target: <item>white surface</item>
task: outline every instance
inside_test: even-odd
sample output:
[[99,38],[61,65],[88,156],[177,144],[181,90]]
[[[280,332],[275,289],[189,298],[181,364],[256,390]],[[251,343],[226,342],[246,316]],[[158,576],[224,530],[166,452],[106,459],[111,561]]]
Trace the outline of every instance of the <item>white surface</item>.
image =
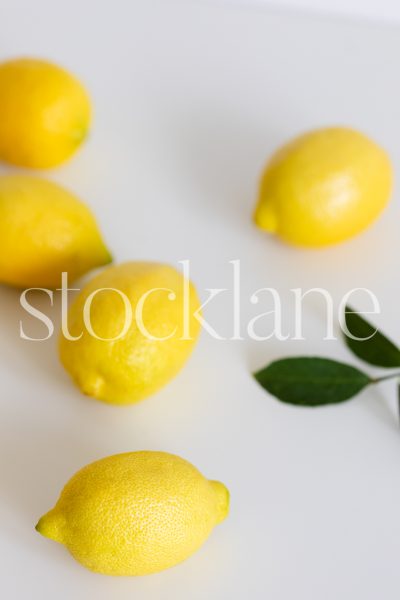
[[[276,600],[397,600],[400,547],[400,433],[396,425],[394,390],[390,383],[338,407],[304,411],[281,404],[264,393],[251,378],[250,371],[281,355],[318,352],[357,364],[340,342],[324,343],[323,304],[317,299],[306,302],[307,342],[219,342],[204,334],[193,356],[181,375],[160,393],[137,406],[123,409],[110,407],[80,396],[58,363],[53,342],[32,344],[18,339],[19,305],[16,291],[0,289],[1,365],[0,477],[1,485],[0,544],[1,596],[8,599],[185,600],[271,599]],[[302,130],[324,124],[347,123],[366,131],[388,148],[398,171],[400,157],[398,60],[400,40],[398,28],[375,27],[188,2],[68,2],[3,0],[0,11],[2,55],[33,54],[54,58],[78,73],[89,86],[96,104],[96,120],[90,141],[69,165],[46,175],[71,187],[94,207],[116,259],[161,259],[175,264],[182,259],[192,259],[193,277],[203,297],[205,288],[229,285],[232,259],[241,258],[243,274],[243,316],[245,320],[259,311],[247,301],[251,292],[262,286],[276,286],[283,298],[286,323],[291,325],[291,287],[326,287],[337,299],[355,285],[372,288],[382,303],[383,315],[376,321],[398,340],[399,196],[371,230],[349,243],[327,250],[310,252],[289,248],[258,232],[250,222],[258,175],[266,158],[277,145]],[[54,503],[64,482],[82,465],[108,454],[137,449],[163,449],[184,456],[210,477],[222,479],[232,492],[232,512],[198,554],[177,568],[147,578],[117,579],[92,574],[79,566],[62,547],[39,536],[34,530],[36,519]],[[205,314],[214,325],[227,329],[231,315],[225,299],[210,306]]]
[[303,11],[303,10],[316,12],[320,13],[344,15],[348,17],[375,19],[398,22],[400,19],[400,3],[396,0],[219,0],[228,3],[232,3],[245,6],[258,5],[275,8],[290,8]]

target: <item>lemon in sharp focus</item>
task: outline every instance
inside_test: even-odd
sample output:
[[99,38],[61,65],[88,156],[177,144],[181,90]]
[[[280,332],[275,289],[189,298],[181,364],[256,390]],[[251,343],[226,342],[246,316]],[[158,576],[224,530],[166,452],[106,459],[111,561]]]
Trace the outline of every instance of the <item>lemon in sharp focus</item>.
[[56,184],[43,179],[28,176],[10,175],[0,177],[0,282],[20,287],[36,287],[53,288],[61,285],[61,272],[68,272],[70,282],[93,268],[110,262],[111,257],[103,242],[95,220],[89,208],[68,191]]
[[200,304],[195,288],[181,273],[171,266],[149,262],[129,262],[107,268],[93,278],[82,290],[69,309],[68,318],[69,337],[62,331],[59,342],[59,350],[62,363],[83,393],[113,404],[128,404],[142,400],[164,386],[183,366],[192,351],[201,326],[195,316]]
[[65,486],[55,507],[41,518],[36,527],[41,534],[65,545],[77,561],[90,570],[109,575],[142,575],[154,573],[176,565],[192,555],[205,541],[214,527],[226,517],[229,509],[229,492],[222,483],[208,480],[190,463],[174,455],[162,452],[141,451],[111,456],[93,463],[80,470]]
[[88,134],[91,121],[91,105],[87,92],[79,81],[71,74],[62,68],[47,61],[30,58],[19,58],[0,63],[0,159],[16,165],[34,168],[53,167],[63,162],[73,154]]
[[312,131],[295,139],[279,150],[271,159],[262,176],[258,202],[254,216],[256,224],[262,229],[278,236],[290,243],[297,245],[315,247],[337,243],[352,237],[368,227],[382,211],[390,197],[393,176],[391,163],[385,151],[362,133],[351,129],[336,127]]

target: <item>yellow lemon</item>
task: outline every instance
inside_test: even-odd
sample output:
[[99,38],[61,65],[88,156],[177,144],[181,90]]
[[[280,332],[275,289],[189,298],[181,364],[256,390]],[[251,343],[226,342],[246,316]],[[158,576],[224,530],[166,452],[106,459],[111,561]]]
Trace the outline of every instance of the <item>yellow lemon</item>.
[[70,308],[68,315],[68,331],[63,331],[60,337],[59,348],[61,361],[83,393],[113,404],[127,404],[136,402],[150,395],[166,384],[181,369],[191,352],[199,333],[200,325],[194,314],[200,306],[195,287],[179,272],[169,265],[147,262],[129,262],[106,268],[84,287]]
[[0,159],[16,165],[37,168],[53,167],[63,162],[73,154],[88,134],[91,118],[91,106],[87,92],[78,80],[64,69],[47,61],[29,58],[21,58],[0,63]]
[[58,185],[42,179],[28,176],[11,175],[0,177],[0,282],[20,287],[56,287],[61,284],[61,272],[68,272],[71,281],[93,268],[108,263],[112,259],[103,242],[92,214],[88,208],[72,194]]
[[261,229],[277,235],[287,242],[297,245],[315,247],[333,244],[350,238],[368,227],[379,215],[389,200],[393,179],[391,163],[385,151],[363,134],[352,129],[335,127],[312,131],[295,139],[279,150],[272,158],[265,170],[261,181],[259,198],[255,213],[255,222]]
[[35,529],[42,535],[65,545],[75,559],[90,570],[109,575],[144,575],[154,573],[176,565],[189,557],[205,542],[215,525],[224,520],[229,510],[229,492],[221,482],[208,480],[190,463],[174,455],[162,452],[143,451],[114,455],[95,462],[81,469],[65,486],[55,507],[40,519]]

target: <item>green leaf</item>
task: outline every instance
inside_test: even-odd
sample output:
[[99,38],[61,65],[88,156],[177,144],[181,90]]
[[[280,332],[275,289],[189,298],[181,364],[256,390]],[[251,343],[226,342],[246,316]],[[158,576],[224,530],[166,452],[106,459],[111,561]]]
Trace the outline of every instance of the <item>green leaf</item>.
[[345,307],[345,322],[348,330],[353,336],[364,339],[356,340],[344,333],[346,343],[350,350],[357,356],[364,361],[372,365],[389,368],[400,367],[400,349],[390,340],[362,317],[349,306]]
[[263,388],[283,402],[303,406],[310,406],[314,407],[329,404],[342,402],[356,395],[372,381],[367,375],[352,366],[328,359],[315,357],[293,357],[273,362],[265,368],[253,375]]

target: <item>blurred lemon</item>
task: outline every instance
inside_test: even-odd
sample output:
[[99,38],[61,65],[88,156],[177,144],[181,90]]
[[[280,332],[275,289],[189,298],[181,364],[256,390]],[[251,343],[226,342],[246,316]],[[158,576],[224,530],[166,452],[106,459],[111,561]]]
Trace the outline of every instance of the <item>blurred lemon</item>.
[[229,492],[222,483],[208,480],[192,465],[179,457],[162,452],[143,451],[116,455],[102,459],[81,469],[65,486],[55,507],[40,519],[36,527],[39,533],[65,545],[77,561],[90,570],[109,575],[146,575],[166,569],[180,563],[194,553],[205,541],[214,527],[226,517],[229,509]]
[[15,165],[36,168],[53,167],[65,161],[75,152],[87,135],[91,120],[91,106],[87,92],[78,80],[68,72],[60,67],[47,61],[29,58],[21,58],[0,63],[0,159]]
[[95,220],[89,208],[68,191],[52,182],[34,177],[18,175],[0,176],[0,282],[23,288],[35,287],[52,288],[61,285],[61,272],[68,272],[70,282],[91,269],[111,262],[111,257],[103,242]]
[[70,337],[79,339],[69,339],[62,333],[60,337],[59,348],[61,361],[83,393],[113,404],[129,404],[143,399],[157,391],[178,373],[190,355],[200,331],[200,325],[194,314],[200,304],[195,288],[180,272],[168,265],[149,262],[128,262],[119,265],[108,267],[96,276],[84,287],[71,306],[68,315],[68,325]]
[[282,148],[272,157],[263,174],[255,217],[255,222],[261,229],[277,235],[287,242],[298,245],[316,247],[337,243],[352,237],[368,227],[382,211],[390,197],[393,176],[391,163],[385,151],[363,134],[352,129],[335,127],[312,131],[295,139]]

